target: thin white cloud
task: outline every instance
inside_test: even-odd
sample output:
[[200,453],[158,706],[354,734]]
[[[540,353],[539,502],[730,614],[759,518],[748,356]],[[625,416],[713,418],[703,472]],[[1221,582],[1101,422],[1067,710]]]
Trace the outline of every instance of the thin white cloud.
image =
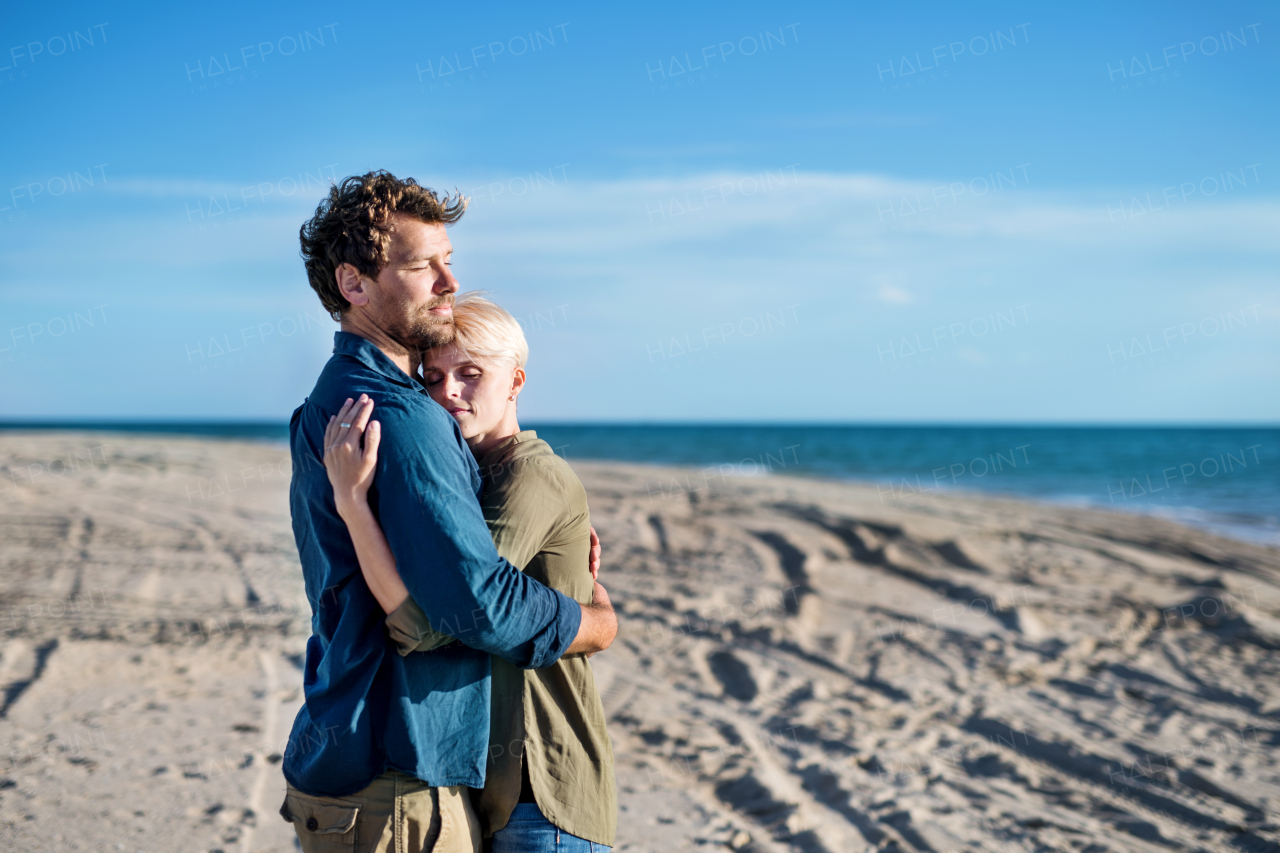
[[330,180],[343,177],[335,171],[334,164],[328,167],[305,169],[296,172],[240,181],[216,180],[198,178],[134,176],[117,177],[111,176],[102,182],[102,191],[110,195],[144,198],[220,198],[224,195],[234,199],[242,199],[246,196],[299,201],[313,204],[328,191]]
[[772,117],[760,120],[757,126],[764,127],[780,127],[789,129],[810,130],[856,127],[883,128],[899,128],[920,127],[934,124],[939,120],[934,116],[918,114],[858,113],[782,117]]
[[[903,272],[942,278],[967,265],[1041,267],[1051,258],[1142,256],[1155,268],[1194,253],[1239,250],[1247,253],[1234,271],[1270,280],[1266,271],[1251,270],[1251,260],[1276,251],[1275,233],[1280,226],[1280,199],[1257,195],[1186,203],[1164,212],[1118,216],[1114,201],[1125,192],[1107,188],[1070,193],[1022,186],[978,195],[943,181],[914,181],[873,174],[817,173],[782,166],[751,172],[718,171],[682,177],[604,181],[564,180],[474,198],[471,210],[454,231],[459,252],[490,265],[535,257],[542,268],[631,280],[636,271],[661,262],[734,275],[765,262],[831,275],[832,279],[869,281],[882,302],[905,305],[922,293]],[[192,212],[199,201],[243,188],[201,179],[138,178],[112,180],[113,191],[138,196],[126,211],[68,221],[85,258],[108,267],[147,258],[148,264],[171,268],[296,263],[297,231],[316,199],[275,195],[250,199],[242,213]],[[8,268],[42,264],[49,247],[29,243],[2,254]],[[53,219],[44,239],[63,240]]]
[[[505,182],[503,192],[477,194],[472,211],[451,231],[463,287],[489,290],[522,318],[546,313],[566,322],[544,330],[536,343],[540,385],[559,417],[645,417],[677,396],[685,418],[765,417],[774,411],[758,380],[796,356],[857,377],[858,394],[833,393],[827,369],[797,374],[796,395],[824,417],[996,417],[1154,418],[1182,416],[1188,398],[1229,399],[1222,417],[1259,417],[1275,410],[1255,393],[1276,370],[1275,239],[1280,200],[1256,193],[1183,204],[1158,213],[1116,215],[1117,189],[1054,191],[1031,184],[978,195],[941,179],[914,181],[873,174],[820,174],[782,164],[754,172],[716,171],[681,177],[605,181]],[[78,196],[81,207],[32,206],[43,222],[0,252],[0,293],[50,294],[50,301],[23,309],[34,319],[56,315],[67,300],[109,302],[118,308],[122,330],[132,314],[147,321],[113,345],[136,361],[172,325],[191,337],[318,310],[298,258],[298,228],[311,206],[259,198],[235,215],[192,215],[186,192],[211,192],[208,184],[139,184],[135,198]],[[1192,341],[1173,353],[1188,365],[1156,374],[1170,379],[1143,396],[1109,356],[1123,341],[1256,304],[1249,326],[1228,337]],[[744,324],[767,311],[789,321],[752,340],[738,334],[706,363],[652,356],[656,343]],[[998,371],[1010,393],[971,394],[966,371]],[[1018,317],[1018,325],[979,338],[980,321],[995,312]],[[936,348],[923,359],[905,352],[902,341]],[[272,411],[283,391],[264,391],[260,411]],[[264,388],[286,387],[274,367],[264,374]],[[432,181],[427,186],[482,186],[462,180]]]
[[891,304],[904,305],[909,304],[914,300],[910,293],[903,289],[893,285],[886,284],[881,286],[879,290],[878,295],[881,301]]
[[217,196],[227,193],[238,193],[242,186],[233,183],[194,178],[134,177],[112,178],[104,182],[103,191],[111,194],[149,198],[160,198],[204,196]]
[[1259,195],[1184,203],[1163,211],[1119,214],[1115,199],[1127,196],[1123,189],[1076,192],[1042,190],[1033,186],[989,188],[990,181],[908,181],[881,175],[812,173],[781,166],[754,172],[715,172],[680,178],[613,181],[573,181],[516,196],[475,199],[469,237],[488,248],[505,247],[538,252],[615,252],[656,245],[697,244],[753,237],[763,228],[792,240],[803,234],[807,251],[835,253],[968,243],[997,240],[1027,249],[1038,245],[1056,251],[1173,251],[1239,249],[1269,252],[1275,249],[1274,235],[1280,224],[1280,200]]

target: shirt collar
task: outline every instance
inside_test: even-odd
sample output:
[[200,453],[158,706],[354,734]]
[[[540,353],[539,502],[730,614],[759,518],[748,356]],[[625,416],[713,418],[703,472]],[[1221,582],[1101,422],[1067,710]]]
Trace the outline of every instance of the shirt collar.
[[356,334],[342,331],[335,332],[333,353],[350,356],[365,366],[397,384],[423,391],[422,387],[395,364],[390,359],[383,351],[370,341]]
[[510,452],[521,443],[538,439],[535,430],[521,430],[498,444],[485,453],[483,457],[477,461],[482,469],[487,465],[491,466],[496,465]]

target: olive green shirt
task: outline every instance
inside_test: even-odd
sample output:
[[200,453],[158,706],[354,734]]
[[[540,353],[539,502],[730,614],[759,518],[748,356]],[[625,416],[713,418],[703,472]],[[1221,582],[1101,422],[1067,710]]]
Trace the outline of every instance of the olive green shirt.
[[[548,667],[524,671],[497,657],[492,657],[491,733],[485,785],[475,803],[487,836],[505,827],[520,796],[522,753],[527,764],[531,787],[542,814],[561,830],[599,844],[613,846],[616,832],[617,804],[612,751],[601,702],[587,657],[567,654]],[[588,568],[590,523],[585,489],[567,463],[529,429],[502,442],[478,460],[484,483],[482,509],[499,554],[528,575],[584,604],[590,602],[594,584]],[[385,619],[401,655],[430,650],[454,639],[435,630],[411,597]]]

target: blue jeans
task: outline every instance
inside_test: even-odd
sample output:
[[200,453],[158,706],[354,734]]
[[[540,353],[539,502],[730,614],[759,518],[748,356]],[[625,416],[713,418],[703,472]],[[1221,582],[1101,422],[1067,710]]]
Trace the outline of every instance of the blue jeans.
[[518,803],[505,827],[492,836],[492,853],[610,853],[611,847],[589,841],[562,831],[546,819],[535,803]]

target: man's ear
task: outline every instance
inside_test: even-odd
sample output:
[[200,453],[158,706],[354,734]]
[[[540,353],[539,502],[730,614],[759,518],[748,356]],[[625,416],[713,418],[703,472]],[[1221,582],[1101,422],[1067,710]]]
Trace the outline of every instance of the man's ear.
[[367,305],[370,299],[366,283],[356,268],[351,263],[344,263],[335,268],[335,276],[340,294],[353,306],[362,306]]

